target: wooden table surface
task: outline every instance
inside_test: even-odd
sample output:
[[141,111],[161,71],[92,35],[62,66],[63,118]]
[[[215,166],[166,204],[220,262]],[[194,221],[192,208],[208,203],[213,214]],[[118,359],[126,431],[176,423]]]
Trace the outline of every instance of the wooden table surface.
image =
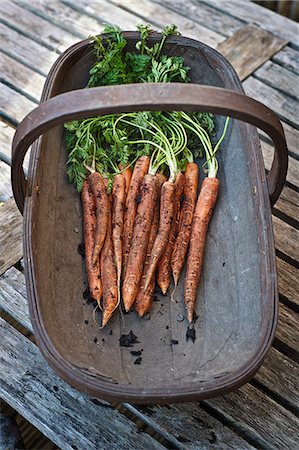
[[[298,24],[250,2],[235,0],[103,0],[96,2],[85,0],[30,0],[1,0],[0,5],[0,30],[1,42],[0,65],[0,202],[0,303],[4,312],[0,324],[1,354],[1,398],[24,417],[61,449],[181,449],[232,448],[295,449],[299,447],[298,432],[298,336],[297,332],[299,301],[298,287],[299,161],[298,135],[299,97],[298,81],[299,31]],[[22,261],[22,219],[14,204],[10,183],[10,163],[11,141],[16,127],[23,117],[38,104],[45,77],[60,53],[74,43],[92,34],[100,33],[104,22],[117,23],[122,29],[134,29],[137,23],[146,22],[159,29],[166,24],[175,23],[184,35],[201,41],[218,50],[232,62],[242,80],[247,94],[263,102],[278,114],[284,126],[289,149],[289,170],[283,191],[273,210],[273,224],[276,247],[279,297],[279,321],[274,343],[261,368],[253,380],[234,392],[212,400],[167,406],[135,407],[129,404],[113,405],[92,398],[73,389],[60,380],[48,366],[35,344],[28,312]],[[261,133],[261,145],[267,170],[271,164],[273,148],[266,136]]]

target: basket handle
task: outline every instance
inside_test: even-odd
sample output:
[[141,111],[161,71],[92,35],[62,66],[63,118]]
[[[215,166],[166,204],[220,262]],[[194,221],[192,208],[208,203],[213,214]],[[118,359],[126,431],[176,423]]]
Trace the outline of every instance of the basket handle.
[[177,110],[211,112],[215,114],[228,115],[237,119],[250,123],[266,132],[271,138],[275,146],[275,152],[273,162],[267,178],[270,199],[272,207],[278,198],[286,178],[288,163],[288,152],[283,129],[281,124],[275,113],[264,105],[246,95],[233,91],[220,88],[195,84],[169,83],[143,83],[75,90],[58,95],[43,103],[26,116],[17,128],[12,145],[12,184],[14,196],[19,210],[23,212],[27,184],[22,167],[25,154],[29,147],[40,135],[52,128],[68,121],[112,113],[129,112],[147,110]]

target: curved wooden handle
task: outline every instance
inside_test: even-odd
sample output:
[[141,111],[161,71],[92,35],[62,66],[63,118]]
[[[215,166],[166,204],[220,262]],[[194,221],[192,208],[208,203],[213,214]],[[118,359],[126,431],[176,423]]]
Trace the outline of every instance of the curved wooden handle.
[[32,143],[41,135],[53,127],[60,125],[68,121],[113,113],[129,112],[147,110],[177,110],[211,112],[215,114],[230,116],[249,123],[265,131],[271,138],[275,146],[275,152],[272,166],[267,178],[271,205],[273,206],[279,196],[284,184],[287,172],[288,162],[288,152],[282,125],[274,112],[262,104],[243,94],[220,88],[195,84],[169,83],[145,83],[141,84],[122,85],[75,90],[57,96],[43,103],[26,116],[17,128],[12,145],[12,185],[15,199],[19,209],[22,213],[26,194],[26,182],[22,166],[23,160],[26,152]]

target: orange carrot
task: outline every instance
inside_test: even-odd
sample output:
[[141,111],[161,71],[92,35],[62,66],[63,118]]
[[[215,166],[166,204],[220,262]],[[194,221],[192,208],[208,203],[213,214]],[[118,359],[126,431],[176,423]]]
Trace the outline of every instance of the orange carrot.
[[115,262],[117,270],[118,288],[120,288],[121,273],[122,267],[122,246],[123,224],[124,217],[125,195],[126,182],[124,177],[122,173],[115,175],[112,190],[112,235],[114,252],[115,258]]
[[193,319],[193,315],[195,306],[196,296],[201,274],[207,233],[209,223],[212,216],[213,210],[217,200],[219,188],[219,180],[216,178],[212,178],[206,177],[203,181],[196,205],[192,226],[189,252],[187,260],[187,266],[184,289],[184,296],[187,312],[188,321],[191,323]]
[[103,312],[102,321],[102,326],[105,326],[111,317],[113,312],[118,305],[118,293],[117,272],[116,267],[114,263],[114,257],[112,237],[112,223],[111,204],[109,200],[109,203],[107,213],[107,230],[104,245],[101,254],[101,270],[103,289],[103,293],[102,308]]
[[125,277],[126,271],[133,233],[134,223],[136,213],[139,200],[139,194],[140,184],[143,178],[147,173],[149,168],[150,160],[148,156],[141,156],[137,161],[134,168],[130,184],[128,193],[126,199],[124,219],[123,240],[123,278]]
[[[134,305],[137,312],[140,317],[150,310],[153,301],[153,297],[155,286],[155,276],[153,276],[149,286],[147,290],[145,290],[145,279],[148,268],[151,253],[158,230],[159,226],[159,201],[157,201],[155,207],[153,221],[151,228],[145,263],[139,289],[136,300]],[[156,176],[157,192],[157,198],[159,199],[162,184],[166,181],[166,177],[163,175],[158,173]]]
[[192,220],[197,197],[198,179],[198,167],[196,163],[187,163],[184,175],[185,180],[183,204],[182,204],[180,216],[179,231],[174,244],[173,252],[171,258],[171,267],[175,285],[177,285],[187,252],[190,238]]
[[165,295],[167,291],[170,284],[171,278],[171,272],[170,261],[174,245],[174,243],[178,233],[180,212],[180,204],[184,189],[184,176],[180,171],[176,177],[175,183],[174,184],[175,188],[174,201],[174,219],[171,230],[168,243],[165,251],[161,257],[158,265],[157,276],[157,282],[161,289],[163,294]]
[[126,188],[126,195],[128,195],[128,193],[130,185],[132,174],[132,170],[130,166],[125,168],[126,167],[121,164],[119,164],[119,169],[123,172],[121,172],[124,178],[125,178]]
[[83,210],[84,230],[85,261],[85,265],[86,267],[88,284],[91,297],[98,302],[99,306],[102,295],[102,285],[100,275],[100,266],[98,258],[94,265],[92,255],[93,257],[94,242],[96,223],[96,219],[95,200],[90,187],[89,179],[87,178],[84,182],[81,194]]
[[162,185],[161,191],[160,204],[160,212],[159,229],[153,246],[146,276],[145,281],[145,290],[147,289],[155,272],[161,257],[166,248],[172,225],[173,220],[174,208],[174,183],[167,181]]
[[94,172],[89,175],[91,189],[95,198],[96,208],[96,221],[95,242],[93,254],[93,263],[95,264],[99,256],[104,243],[107,229],[108,218],[107,213],[109,206],[109,200],[106,191],[105,185],[102,176],[98,172]]
[[128,257],[127,269],[125,275],[122,292],[124,305],[126,311],[129,311],[134,302],[137,295],[146,256],[149,238],[154,212],[155,205],[157,200],[156,176],[147,174],[143,179],[140,188],[140,202],[139,202],[135,219],[133,235],[131,243],[131,246]]

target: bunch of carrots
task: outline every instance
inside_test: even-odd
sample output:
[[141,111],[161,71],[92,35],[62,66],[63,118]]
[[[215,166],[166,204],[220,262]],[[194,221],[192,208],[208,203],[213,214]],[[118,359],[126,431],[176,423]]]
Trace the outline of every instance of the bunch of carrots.
[[[216,145],[212,144],[210,137],[214,130],[213,115],[204,113],[168,112],[145,112],[139,113],[113,114],[65,124],[67,130],[66,141],[69,152],[68,175],[70,180],[81,194],[83,208],[84,228],[85,261],[90,294],[102,310],[102,326],[106,325],[121,302],[127,312],[134,307],[140,317],[151,309],[156,282],[165,295],[170,287],[172,277],[176,287],[186,260],[187,266],[184,287],[184,297],[189,323],[193,321],[196,297],[202,268],[207,230],[218,195],[219,183],[217,177],[218,163],[215,155],[227,131],[228,123],[227,119],[221,136]],[[145,47],[153,60],[146,59],[148,70],[161,62],[161,47],[156,45],[156,52],[145,45],[149,32],[149,28],[142,28],[139,47],[142,57]],[[207,175],[203,181],[198,195],[199,166],[194,162],[194,156],[205,156],[204,169]],[[123,44],[118,30],[114,41],[109,41]],[[99,65],[91,70],[92,81],[99,69]],[[185,67],[180,59],[180,68]]]

